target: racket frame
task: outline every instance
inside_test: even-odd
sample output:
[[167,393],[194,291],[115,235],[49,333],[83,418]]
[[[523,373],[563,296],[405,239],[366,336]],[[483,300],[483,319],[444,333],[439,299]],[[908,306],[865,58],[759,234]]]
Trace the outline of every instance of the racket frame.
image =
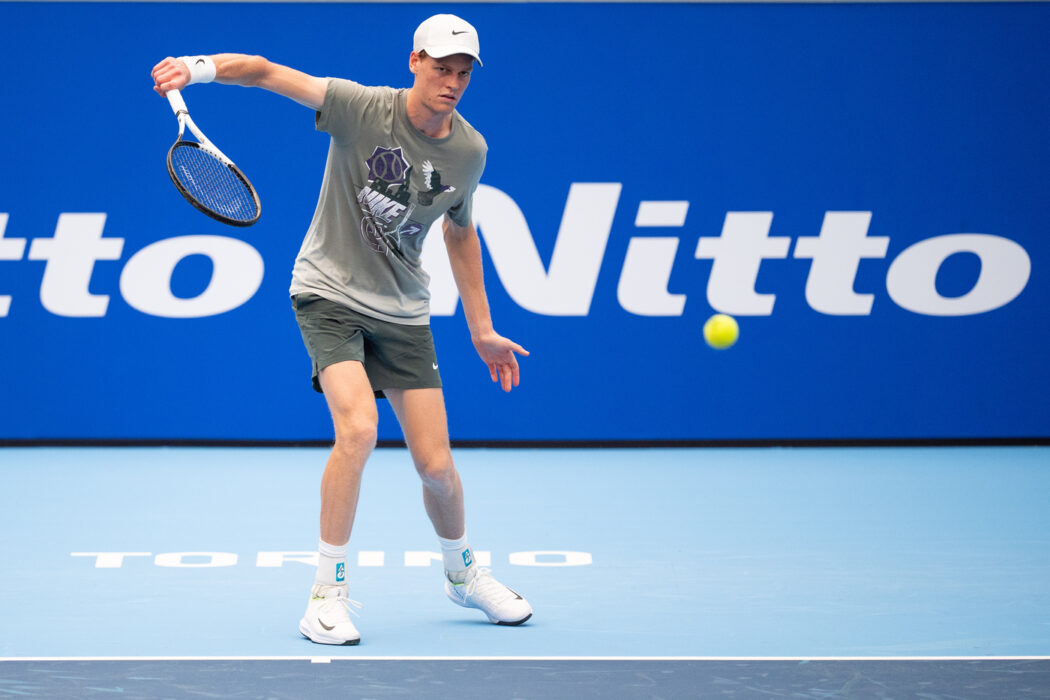
[[[221,222],[235,226],[247,227],[257,222],[261,213],[261,202],[254,187],[240,169],[205,136],[190,116],[188,109],[178,89],[167,90],[165,94],[178,121],[179,127],[176,141],[170,148],[167,155],[167,168],[169,176],[182,196],[197,209],[208,216]],[[176,175],[172,161],[172,157],[176,148],[186,146],[200,149],[219,160],[226,167],[245,185],[255,203],[255,215],[251,220],[234,219],[223,215],[202,204],[189,192]],[[197,140],[196,142],[183,139],[187,127]]]

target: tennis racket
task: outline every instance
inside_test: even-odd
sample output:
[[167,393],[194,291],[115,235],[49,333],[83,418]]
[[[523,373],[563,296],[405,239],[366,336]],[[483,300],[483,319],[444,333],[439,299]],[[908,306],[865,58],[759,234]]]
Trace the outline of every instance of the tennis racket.
[[[167,169],[173,183],[186,200],[203,213],[221,222],[236,226],[250,226],[259,219],[262,205],[254,188],[241,170],[210,141],[195,124],[179,91],[172,89],[165,93],[179,123],[178,137],[167,153]],[[199,142],[184,140],[183,136],[187,126]]]

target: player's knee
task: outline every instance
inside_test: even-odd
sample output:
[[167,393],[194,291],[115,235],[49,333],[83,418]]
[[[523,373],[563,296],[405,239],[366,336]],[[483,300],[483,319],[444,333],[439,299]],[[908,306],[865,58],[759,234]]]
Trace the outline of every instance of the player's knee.
[[450,453],[446,452],[438,452],[415,462],[417,471],[425,483],[432,485],[446,485],[455,481],[456,471]]
[[336,424],[335,449],[344,449],[358,452],[362,450],[370,450],[375,446],[377,438],[377,421],[361,416],[352,416],[341,420]]

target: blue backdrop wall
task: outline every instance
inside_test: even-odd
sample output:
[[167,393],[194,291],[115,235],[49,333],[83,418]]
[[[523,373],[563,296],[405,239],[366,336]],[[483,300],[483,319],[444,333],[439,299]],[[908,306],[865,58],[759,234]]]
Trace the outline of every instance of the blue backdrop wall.
[[[0,194],[0,439],[326,439],[332,434],[322,398],[309,387],[309,366],[287,298],[290,268],[315,206],[327,145],[309,110],[264,91],[213,85],[192,86],[183,93],[197,122],[251,177],[263,196],[263,219],[251,229],[232,229],[205,218],[184,202],[168,181],[163,158],[176,130],[167,102],[151,92],[150,68],[164,56],[228,51],[256,53],[314,74],[349,77],[368,84],[407,85],[411,34],[418,22],[437,11],[457,11],[480,29],[483,60],[459,109],[488,139],[491,152],[475,204],[496,328],[529,348],[519,389],[506,396],[491,384],[470,343],[437,235],[429,238],[426,261],[434,276],[434,320],[453,438],[463,440],[1007,438],[1049,436],[1046,308],[1050,302],[1046,204],[1050,187],[1049,4],[418,4],[0,3],[0,116],[4,137]],[[718,352],[703,345],[701,326],[717,310],[737,316],[743,333],[735,348]],[[384,408],[380,439],[400,437],[392,415]]]

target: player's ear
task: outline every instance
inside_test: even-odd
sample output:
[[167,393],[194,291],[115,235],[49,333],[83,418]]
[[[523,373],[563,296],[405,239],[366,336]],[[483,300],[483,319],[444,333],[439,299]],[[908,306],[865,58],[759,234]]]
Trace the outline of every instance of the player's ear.
[[416,75],[420,60],[420,56],[414,51],[410,53],[409,66],[410,72]]

